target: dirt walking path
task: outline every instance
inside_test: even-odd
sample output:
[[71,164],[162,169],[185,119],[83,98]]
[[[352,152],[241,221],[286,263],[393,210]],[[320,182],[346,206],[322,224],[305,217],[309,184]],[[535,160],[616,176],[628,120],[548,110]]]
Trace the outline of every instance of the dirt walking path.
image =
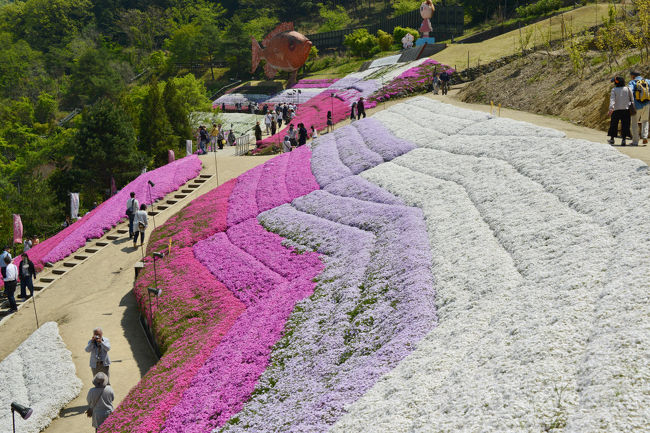
[[[89,365],[89,356],[84,350],[94,328],[101,327],[111,343],[111,382],[116,398],[115,407],[156,361],[138,321],[139,313],[132,291],[134,276],[134,266],[141,258],[140,250],[133,250],[128,234],[124,234],[68,272],[36,296],[36,305],[40,323],[53,320],[59,324],[60,334],[72,354],[78,375],[84,383],[84,388],[78,397],[67,405],[45,431],[49,433],[76,433],[93,431],[90,420],[84,414],[86,407],[85,397],[91,383],[92,375]],[[35,330],[33,305],[29,302],[0,326],[0,360],[4,359]],[[227,156],[233,152],[229,148],[218,157],[219,185],[264,162],[271,157],[239,157]],[[161,224],[192,200],[218,186],[214,176],[179,203],[159,213],[155,218],[157,226]],[[214,153],[201,157],[204,167],[202,174],[215,174]],[[96,245],[96,241],[91,241],[86,246]]]

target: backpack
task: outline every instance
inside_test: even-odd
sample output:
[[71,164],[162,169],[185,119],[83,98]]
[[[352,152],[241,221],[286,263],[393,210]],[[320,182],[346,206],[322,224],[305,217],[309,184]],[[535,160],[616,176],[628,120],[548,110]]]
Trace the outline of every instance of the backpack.
[[650,86],[647,81],[642,79],[643,80],[638,80],[635,84],[634,96],[635,100],[641,102],[645,102],[650,101]]

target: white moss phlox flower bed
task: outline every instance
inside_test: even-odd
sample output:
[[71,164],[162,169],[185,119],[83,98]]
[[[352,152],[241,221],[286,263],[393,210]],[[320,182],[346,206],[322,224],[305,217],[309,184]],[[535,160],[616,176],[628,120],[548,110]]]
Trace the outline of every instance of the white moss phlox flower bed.
[[65,405],[78,396],[82,388],[82,382],[76,375],[75,366],[72,360],[71,353],[66,347],[58,332],[58,325],[54,322],[46,322],[15,350],[0,363],[0,433],[8,433],[12,431],[12,425],[10,405],[13,401],[32,408],[34,413],[25,421],[16,413],[16,428],[22,433],[37,433],[47,427]]

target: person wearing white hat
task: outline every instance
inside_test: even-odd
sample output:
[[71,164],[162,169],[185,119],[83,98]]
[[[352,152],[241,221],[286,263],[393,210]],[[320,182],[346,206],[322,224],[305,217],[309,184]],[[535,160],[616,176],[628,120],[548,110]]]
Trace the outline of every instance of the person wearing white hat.
[[108,383],[108,376],[102,372],[98,372],[93,379],[93,383],[94,387],[89,390],[86,399],[89,406],[88,410],[86,412],[87,416],[92,418],[92,425],[96,431],[114,410],[112,403],[114,399],[114,393],[111,387]]

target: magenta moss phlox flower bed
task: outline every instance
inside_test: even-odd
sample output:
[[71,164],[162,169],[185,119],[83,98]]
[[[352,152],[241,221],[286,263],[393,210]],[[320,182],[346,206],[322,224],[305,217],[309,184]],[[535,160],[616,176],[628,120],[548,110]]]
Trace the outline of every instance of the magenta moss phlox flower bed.
[[382,87],[370,96],[369,101],[377,103],[398,97],[405,97],[412,94],[426,91],[429,85],[431,85],[434,73],[439,73],[446,71],[451,74],[455,70],[432,59],[428,59],[420,65],[409,69],[405,71],[386,85]]
[[[202,265],[196,260],[191,247],[173,249],[172,254],[157,262],[158,286],[163,290],[161,298],[153,303],[156,338],[164,355],[129,393],[109,419],[101,427],[100,432],[122,432],[143,433],[158,432],[172,408],[177,405],[202,365],[245,309],[244,305]],[[149,262],[138,279],[134,291],[144,317],[150,317],[147,288],[155,285],[153,268]]]
[[[197,156],[189,156],[143,174],[122,188],[120,192],[107,200],[77,221],[54,236],[42,242],[31,249],[29,253],[30,259],[34,262],[38,269],[42,269],[46,262],[56,262],[63,259],[84,245],[88,240],[101,237],[106,231],[111,229],[126,217],[126,205],[130,192],[135,192],[140,203],[149,204],[154,201],[177,189],[186,182],[199,174],[202,164]],[[150,180],[156,184],[149,190],[148,180]]]
[[326,88],[338,81],[338,79],[335,78],[331,79],[303,79],[299,81],[295,85],[291,87],[295,89],[306,88]]

